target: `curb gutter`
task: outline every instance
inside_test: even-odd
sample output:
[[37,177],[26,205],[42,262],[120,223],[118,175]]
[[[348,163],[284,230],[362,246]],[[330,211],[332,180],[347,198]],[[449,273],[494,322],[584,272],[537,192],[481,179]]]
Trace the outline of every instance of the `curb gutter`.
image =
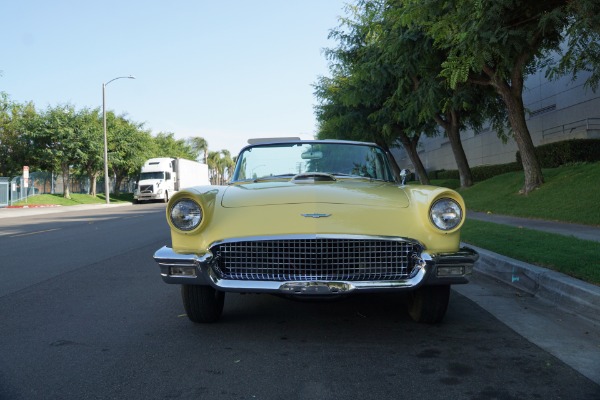
[[484,249],[468,245],[477,251],[480,257],[474,268],[474,272],[489,276],[534,296],[544,299],[563,309],[576,313],[592,321],[600,322],[600,287],[590,284],[555,271],[518,261]]

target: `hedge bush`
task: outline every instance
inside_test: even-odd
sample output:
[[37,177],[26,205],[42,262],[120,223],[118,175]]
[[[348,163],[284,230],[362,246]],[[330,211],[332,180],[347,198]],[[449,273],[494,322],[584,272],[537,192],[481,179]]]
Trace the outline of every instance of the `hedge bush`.
[[[562,165],[580,162],[595,162],[600,161],[600,139],[570,139],[572,140],[563,141],[542,145],[535,148],[535,151],[542,168],[555,168]],[[520,153],[516,152],[516,162],[503,164],[479,166],[470,168],[475,182],[479,182],[504,173],[522,170],[522,165]],[[437,170],[429,173],[430,179],[460,179],[458,170]]]
[[[580,162],[593,162],[600,161],[600,139],[574,139],[563,141],[542,145],[535,148],[535,152],[542,168],[555,168],[562,165]],[[517,163],[521,164],[520,152],[516,152]]]
[[[495,176],[510,172],[522,170],[522,165],[518,163],[514,162],[513,163],[479,166],[471,168],[473,179],[476,182],[485,180]],[[440,170],[438,171],[434,171],[430,174],[430,178],[435,179],[460,179],[458,170]]]

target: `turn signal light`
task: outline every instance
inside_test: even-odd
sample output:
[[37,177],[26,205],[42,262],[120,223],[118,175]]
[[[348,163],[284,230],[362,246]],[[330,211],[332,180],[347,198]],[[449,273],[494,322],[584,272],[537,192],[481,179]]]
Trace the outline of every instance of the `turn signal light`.
[[467,268],[464,266],[439,266],[437,269],[437,277],[451,277],[462,276],[472,273],[471,268]]
[[176,266],[178,267],[170,267],[170,275],[175,276],[182,276],[195,277],[196,275],[196,269],[193,267],[182,267]]

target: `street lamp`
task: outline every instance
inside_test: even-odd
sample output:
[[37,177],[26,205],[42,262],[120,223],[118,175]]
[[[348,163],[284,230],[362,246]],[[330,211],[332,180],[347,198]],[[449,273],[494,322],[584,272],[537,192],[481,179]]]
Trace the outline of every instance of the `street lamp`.
[[110,204],[109,193],[109,186],[108,163],[107,136],[106,110],[105,91],[105,87],[114,80],[127,78],[128,79],[136,79],[131,75],[129,76],[123,76],[114,78],[105,83],[102,84],[102,90],[103,112],[103,122],[104,144],[104,154],[105,190],[106,204]]

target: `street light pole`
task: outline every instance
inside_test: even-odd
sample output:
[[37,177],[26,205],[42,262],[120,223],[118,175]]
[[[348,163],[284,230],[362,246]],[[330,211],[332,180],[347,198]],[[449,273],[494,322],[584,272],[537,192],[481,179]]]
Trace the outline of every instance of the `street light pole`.
[[105,190],[106,204],[110,204],[109,187],[108,162],[108,157],[107,134],[106,109],[105,89],[108,84],[115,80],[124,78],[131,79],[135,79],[135,77],[130,75],[131,76],[123,76],[114,78],[105,83],[102,84],[102,97],[103,119],[104,147],[104,168],[105,186]]

